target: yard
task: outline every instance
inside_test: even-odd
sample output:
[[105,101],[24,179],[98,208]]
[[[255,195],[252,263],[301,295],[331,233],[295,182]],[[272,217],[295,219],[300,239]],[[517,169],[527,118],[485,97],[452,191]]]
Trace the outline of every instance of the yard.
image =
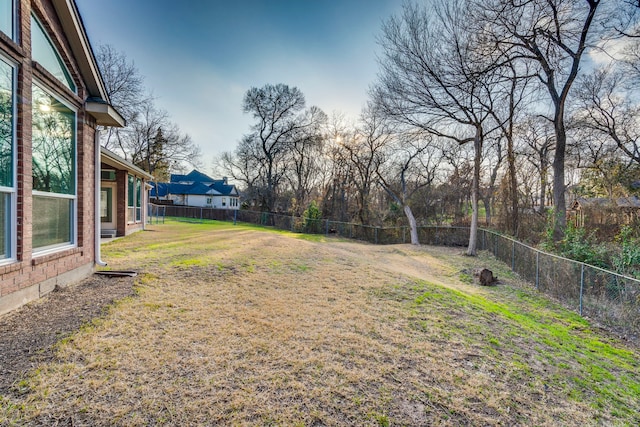
[[[311,237],[223,223],[190,224],[171,222],[102,246],[109,268],[137,270],[136,294],[119,300],[101,315],[59,338],[50,355],[9,386],[0,398],[0,425],[271,425],[302,426],[325,425],[417,426],[424,425],[640,425],[640,364],[638,351],[539,295],[486,253],[476,258],[463,257],[461,249],[404,245],[378,246],[315,236]],[[489,288],[477,286],[470,272],[480,266],[492,269],[501,283]]]

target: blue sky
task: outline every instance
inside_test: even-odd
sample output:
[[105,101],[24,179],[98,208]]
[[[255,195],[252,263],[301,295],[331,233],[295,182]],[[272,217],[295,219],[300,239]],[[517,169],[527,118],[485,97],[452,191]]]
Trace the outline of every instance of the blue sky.
[[355,119],[367,100],[367,88],[374,82],[377,71],[376,54],[379,50],[376,41],[383,21],[401,9],[401,0],[76,0],[92,45],[110,44],[134,62],[149,89],[155,94],[157,106],[167,111],[175,122],[202,148],[204,165],[209,166],[213,157],[223,151],[232,151],[243,134],[248,132],[253,119],[241,112],[242,96],[251,87],[259,87],[269,83],[282,83],[298,87],[306,96],[307,106],[316,105],[329,114],[337,110]]

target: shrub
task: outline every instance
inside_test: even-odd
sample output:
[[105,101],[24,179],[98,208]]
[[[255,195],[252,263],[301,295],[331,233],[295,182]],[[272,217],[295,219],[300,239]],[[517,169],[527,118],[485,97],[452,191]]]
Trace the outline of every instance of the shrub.
[[321,212],[318,206],[315,201],[312,201],[307,208],[303,213],[305,223],[304,228],[306,233],[322,233],[322,221]]
[[609,265],[607,251],[605,246],[597,243],[593,233],[588,234],[584,228],[578,227],[571,223],[569,223],[565,232],[565,237],[558,245],[558,250],[559,254],[565,257],[588,264],[608,269]]
[[620,244],[620,250],[612,256],[612,265],[618,273],[629,275],[633,277],[640,278],[640,238],[634,235],[634,231],[632,227],[628,226],[624,226],[616,237],[616,241]]

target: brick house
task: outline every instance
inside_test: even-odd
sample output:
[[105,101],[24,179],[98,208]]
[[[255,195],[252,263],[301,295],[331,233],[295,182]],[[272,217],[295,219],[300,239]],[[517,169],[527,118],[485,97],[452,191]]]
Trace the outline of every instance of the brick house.
[[93,272],[96,264],[100,264],[98,207],[100,154],[97,126],[124,126],[124,120],[111,105],[74,0],[1,0],[0,5],[0,211],[3,215],[0,227],[0,315],[46,294],[58,286],[64,286],[82,279]]
[[100,211],[101,237],[107,237],[124,236],[136,231],[142,230],[146,221],[148,201],[148,193],[146,189],[153,177],[149,174],[135,165],[101,146],[101,170]]

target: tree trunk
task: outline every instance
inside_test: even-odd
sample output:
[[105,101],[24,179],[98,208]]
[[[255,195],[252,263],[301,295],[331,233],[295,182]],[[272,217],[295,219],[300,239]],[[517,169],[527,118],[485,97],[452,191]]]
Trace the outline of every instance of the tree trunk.
[[478,207],[480,174],[482,150],[482,130],[479,125],[476,130],[476,134],[474,138],[474,149],[475,149],[473,178],[472,187],[472,215],[470,227],[470,232],[468,248],[466,254],[469,256],[476,256],[477,250],[478,214],[479,216]]
[[483,204],[485,208],[485,221],[487,226],[490,226],[492,222],[492,210],[491,208],[492,204],[491,200],[493,191],[489,190],[487,195],[486,196],[482,198]]
[[556,146],[553,167],[554,172],[553,183],[554,213],[554,241],[560,241],[564,236],[564,232],[566,228],[566,211],[565,188],[565,164],[566,136],[564,124],[563,112],[563,108],[559,108],[555,118]]
[[518,188],[516,172],[514,147],[513,146],[513,138],[509,137],[507,143],[508,143],[507,150],[509,176],[511,191],[511,230],[513,236],[517,236],[519,225],[518,193]]
[[417,223],[409,205],[405,204],[403,207],[404,212],[408,220],[410,228],[411,242],[412,245],[420,245],[419,240],[417,227]]
[[547,182],[547,161],[545,157],[541,155],[541,161],[540,166],[541,164],[540,173],[540,202],[539,213],[544,215],[545,211],[546,202]]

